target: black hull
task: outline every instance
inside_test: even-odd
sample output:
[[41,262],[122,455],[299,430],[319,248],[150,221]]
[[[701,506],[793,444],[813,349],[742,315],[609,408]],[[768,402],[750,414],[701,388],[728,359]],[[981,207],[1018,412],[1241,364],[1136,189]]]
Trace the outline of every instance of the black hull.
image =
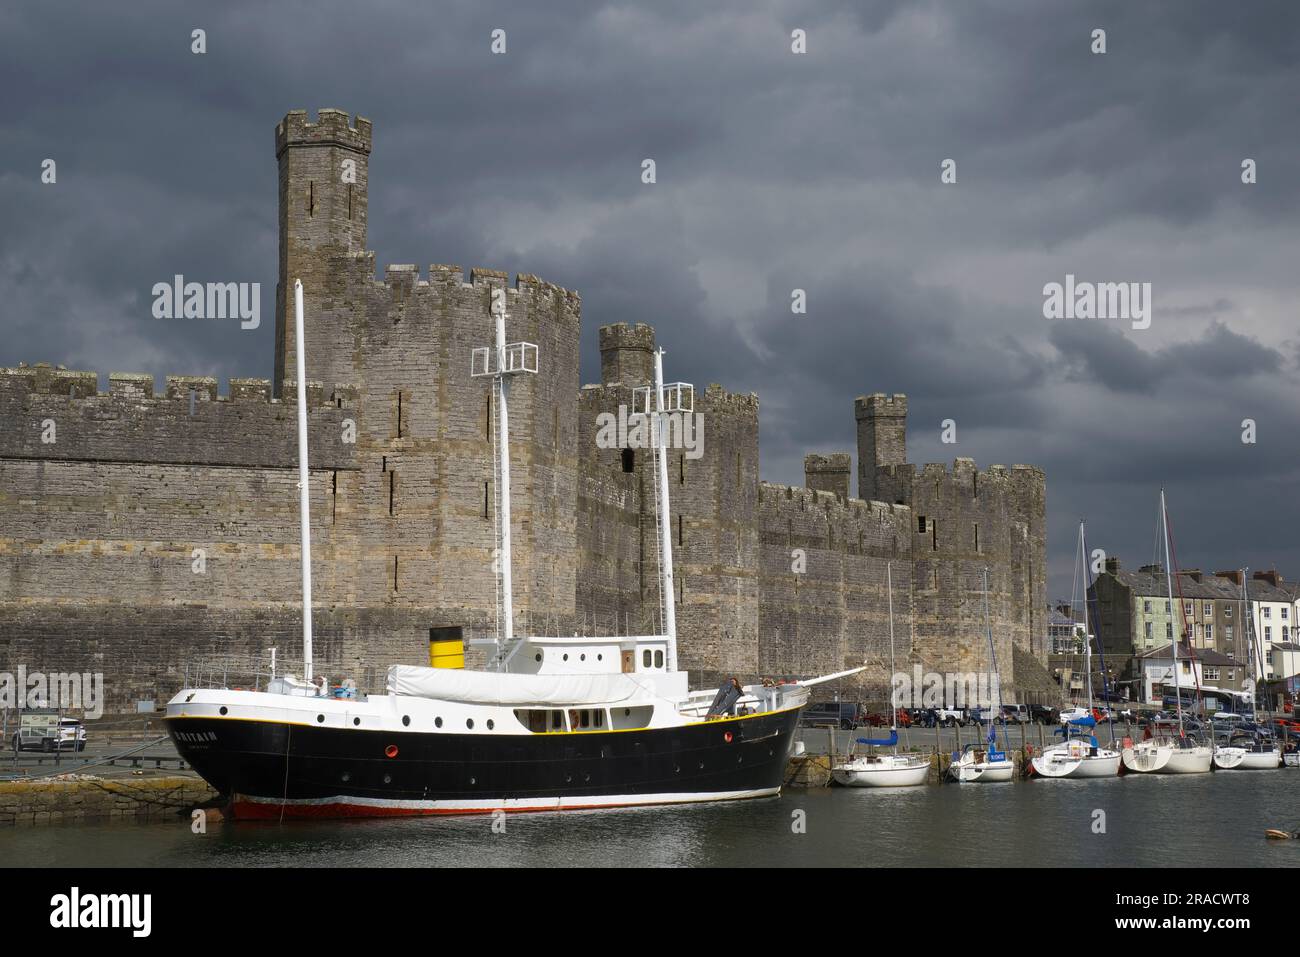
[[782,784],[798,713],[797,709],[662,729],[522,735],[483,735],[328,728],[255,720],[194,717],[169,717],[168,728],[180,755],[244,817],[365,816],[571,809],[730,799],[777,794]]

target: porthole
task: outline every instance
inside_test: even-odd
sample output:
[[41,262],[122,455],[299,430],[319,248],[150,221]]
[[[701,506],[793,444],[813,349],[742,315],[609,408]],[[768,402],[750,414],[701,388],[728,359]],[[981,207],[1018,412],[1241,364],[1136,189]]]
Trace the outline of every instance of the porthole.
[[487,726],[488,730],[494,730],[494,719],[488,719]]
[[474,777],[470,777],[468,782],[472,785],[476,784],[476,778]]
[[569,658],[569,654],[565,653],[562,660],[567,662]]
[[343,772],[341,776],[341,780],[345,783],[350,781],[350,772]]
[[318,714],[317,719],[318,723],[324,723],[326,717],[322,714]]
[[572,779],[572,778],[571,774],[566,774],[565,781],[567,783],[571,783]]
[[598,661],[603,661],[603,654],[598,653],[597,658]]
[[585,661],[586,655],[585,657],[585,653],[581,655],[580,656],[580,661]]
[[359,726],[360,722],[360,718],[355,716],[354,721],[354,726]]
[[590,781],[590,775],[589,773],[584,775],[584,783],[589,783]]
[[410,716],[403,716],[402,720],[403,726],[410,726]]
[[467,729],[473,729],[474,725],[473,719],[466,719],[466,725]]
[[224,716],[228,714],[228,709],[225,705],[219,708],[219,713]]
[[539,652],[535,656],[535,661],[539,662],[542,660],[542,656]]
[[391,784],[391,775],[385,774],[383,778],[383,783],[387,784]]
[[680,773],[680,766],[675,765],[674,768],[674,772],[676,773]]
[[436,717],[434,723],[436,728],[441,728],[443,724],[443,719],[440,717]]

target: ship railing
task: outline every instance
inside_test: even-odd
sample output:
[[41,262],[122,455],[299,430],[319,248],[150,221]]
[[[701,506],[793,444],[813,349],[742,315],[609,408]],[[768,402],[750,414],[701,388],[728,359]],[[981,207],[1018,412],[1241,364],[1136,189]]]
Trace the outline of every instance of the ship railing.
[[[807,690],[795,684],[750,687],[735,703],[735,714],[764,713],[779,710],[806,701]],[[715,689],[690,692],[679,707],[679,712],[685,716],[702,718],[706,716],[717,693]]]
[[[301,680],[304,671],[302,659],[280,657],[272,664],[269,656],[216,655],[197,657],[187,660],[181,670],[182,689],[217,688],[227,690],[267,691],[274,679],[292,675]],[[313,674],[324,677],[330,691],[330,696],[364,699],[368,694],[384,693],[385,673],[374,674],[372,669],[358,670],[355,663],[331,662],[313,659]]]

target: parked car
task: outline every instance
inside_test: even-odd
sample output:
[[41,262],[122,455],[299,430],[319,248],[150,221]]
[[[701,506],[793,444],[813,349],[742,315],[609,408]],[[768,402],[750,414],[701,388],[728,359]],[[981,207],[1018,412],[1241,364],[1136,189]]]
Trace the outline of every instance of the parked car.
[[1027,723],[1031,720],[1029,707],[1025,705],[1011,704],[1002,706],[998,719],[1001,723]]
[[898,727],[903,728],[910,727],[914,722],[908,710],[903,708],[895,708],[896,722]]
[[19,725],[10,742],[15,750],[35,750],[47,752],[58,750],[84,750],[87,736],[86,729],[79,719],[65,717],[60,719],[59,712],[52,710],[41,709],[21,711]]
[[966,722],[965,712],[959,709],[938,708],[934,710],[936,722],[943,726],[950,727],[963,726]]
[[907,710],[910,718],[910,723],[915,726],[928,728],[936,726],[938,720],[937,715],[934,709],[926,708],[916,708]]
[[843,730],[852,730],[862,725],[858,704],[842,702],[823,702],[809,705],[803,709],[800,718],[800,724],[815,727],[838,727]]
[[66,717],[61,720],[59,732],[59,747],[64,750],[82,751],[85,747],[87,736],[87,730],[80,720]]
[[1050,725],[1058,723],[1059,717],[1057,709],[1050,706],[1036,704],[1029,706],[1029,710],[1030,720],[1040,724]]
[[1060,710],[1058,718],[1061,724],[1065,724],[1069,722],[1092,717],[1092,712],[1085,708],[1079,707],[1071,707]]

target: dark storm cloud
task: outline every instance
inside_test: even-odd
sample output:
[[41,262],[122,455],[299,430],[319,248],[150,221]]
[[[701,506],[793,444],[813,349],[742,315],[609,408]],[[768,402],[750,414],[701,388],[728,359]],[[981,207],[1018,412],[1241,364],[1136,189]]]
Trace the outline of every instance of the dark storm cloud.
[[[1158,484],[1168,484],[1187,563],[1273,565],[1300,575],[1294,456],[1299,325],[1294,318],[1300,140],[1293,109],[1300,53],[1300,9],[1291,3],[855,2],[698,5],[682,3],[413,4],[17,4],[0,11],[0,177],[6,229],[0,231],[0,364],[42,360],[107,371],[271,375],[277,230],[272,126],[288,109],[338,106],[374,120],[369,240],[380,264],[448,262],[534,272],[583,293],[583,381],[599,377],[595,327],[613,321],[654,323],[674,377],[761,393],[764,477],[799,483],[804,451],[854,448],[853,396],[870,391],[908,392],[913,459],[1039,464],[1047,470],[1053,591],[1067,590],[1074,521],[1087,514],[1096,544],[1145,561]],[[1115,321],[1044,320],[1041,287],[1070,274],[1092,281],[1152,281],[1156,321],[1143,333]],[[178,273],[190,279],[261,282],[263,327],[150,318],[151,286]],[[59,161],[57,186],[38,183],[43,158]],[[958,185],[940,186],[939,162],[957,160]],[[490,55],[489,32],[507,29],[509,53]],[[808,54],[790,54],[791,29],[808,30]],[[640,162],[654,157],[660,182],[641,185]],[[207,30],[208,54],[190,54],[192,29]],[[1259,184],[1240,184],[1245,157],[1258,161]],[[808,315],[790,314],[793,288],[807,291]],[[1108,53],[1089,53],[1090,32],[1106,29]],[[1258,443],[1240,442],[1244,418],[1258,422]],[[941,422],[957,421],[957,445],[940,442]]]

